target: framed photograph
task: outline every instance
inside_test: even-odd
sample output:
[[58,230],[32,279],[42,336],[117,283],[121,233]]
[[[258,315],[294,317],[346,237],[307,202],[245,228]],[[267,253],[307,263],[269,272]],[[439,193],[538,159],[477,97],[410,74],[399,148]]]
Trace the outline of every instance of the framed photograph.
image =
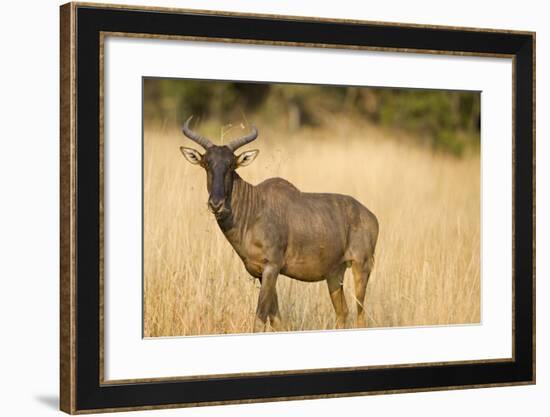
[[61,299],[60,408],[70,414],[531,384],[535,384],[535,111],[535,34],[531,32],[450,27],[221,12],[71,3],[61,6]]

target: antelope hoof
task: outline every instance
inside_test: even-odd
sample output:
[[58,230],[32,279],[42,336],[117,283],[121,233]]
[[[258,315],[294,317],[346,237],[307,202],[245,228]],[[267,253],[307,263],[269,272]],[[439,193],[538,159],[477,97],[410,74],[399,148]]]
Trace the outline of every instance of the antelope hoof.
[[336,321],[336,328],[339,329],[345,329],[346,327],[346,318],[344,317],[338,317]]
[[272,331],[282,331],[283,329],[283,327],[282,322],[280,318],[276,316],[270,318],[270,326]]
[[359,315],[358,317],[357,315],[357,327],[360,328],[366,328],[367,326],[366,320],[364,316],[363,315]]
[[254,333],[261,332],[265,332],[266,322],[262,321],[259,317],[256,316],[254,322],[253,331]]

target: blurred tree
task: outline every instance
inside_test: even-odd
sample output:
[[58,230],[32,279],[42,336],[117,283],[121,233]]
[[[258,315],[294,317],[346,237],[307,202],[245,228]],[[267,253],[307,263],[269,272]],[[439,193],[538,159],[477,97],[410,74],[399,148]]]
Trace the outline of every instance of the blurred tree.
[[246,118],[249,113],[258,114],[271,123],[282,123],[291,131],[307,126],[320,126],[327,117],[339,114],[367,119],[377,124],[414,133],[433,147],[460,156],[468,146],[479,147],[480,115],[480,92],[368,87],[350,87],[296,84],[277,84],[155,78],[145,78],[143,87],[144,117],[164,123],[168,122],[181,123],[187,115],[193,114],[206,119],[210,118],[227,122]]

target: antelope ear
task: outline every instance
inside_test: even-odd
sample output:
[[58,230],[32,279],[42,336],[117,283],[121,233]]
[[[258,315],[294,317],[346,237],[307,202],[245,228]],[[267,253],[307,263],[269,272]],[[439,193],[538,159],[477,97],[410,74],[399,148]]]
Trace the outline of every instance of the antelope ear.
[[194,149],[185,147],[180,147],[180,150],[185,158],[191,163],[194,164],[200,164],[202,160],[202,156],[199,152]]
[[241,167],[246,166],[250,164],[254,161],[257,156],[259,152],[259,150],[250,150],[244,152],[237,156],[237,167]]

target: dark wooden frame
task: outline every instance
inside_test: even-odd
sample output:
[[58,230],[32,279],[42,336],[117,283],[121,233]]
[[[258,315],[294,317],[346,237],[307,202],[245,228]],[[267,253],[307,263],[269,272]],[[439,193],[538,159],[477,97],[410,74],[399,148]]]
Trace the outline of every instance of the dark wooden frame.
[[[121,6],[70,3],[61,7],[61,179],[61,259],[60,404],[63,411],[73,414],[78,413],[192,406],[432,390],[527,384],[535,383],[535,94],[535,33],[526,32],[338,20]],[[513,158],[513,308],[513,357],[500,360],[420,364],[272,373],[231,375],[186,379],[139,380],[113,384],[103,380],[102,317],[102,119],[102,40],[105,32],[133,36],[194,39],[198,40],[395,51],[422,53],[511,57],[514,65]]]

